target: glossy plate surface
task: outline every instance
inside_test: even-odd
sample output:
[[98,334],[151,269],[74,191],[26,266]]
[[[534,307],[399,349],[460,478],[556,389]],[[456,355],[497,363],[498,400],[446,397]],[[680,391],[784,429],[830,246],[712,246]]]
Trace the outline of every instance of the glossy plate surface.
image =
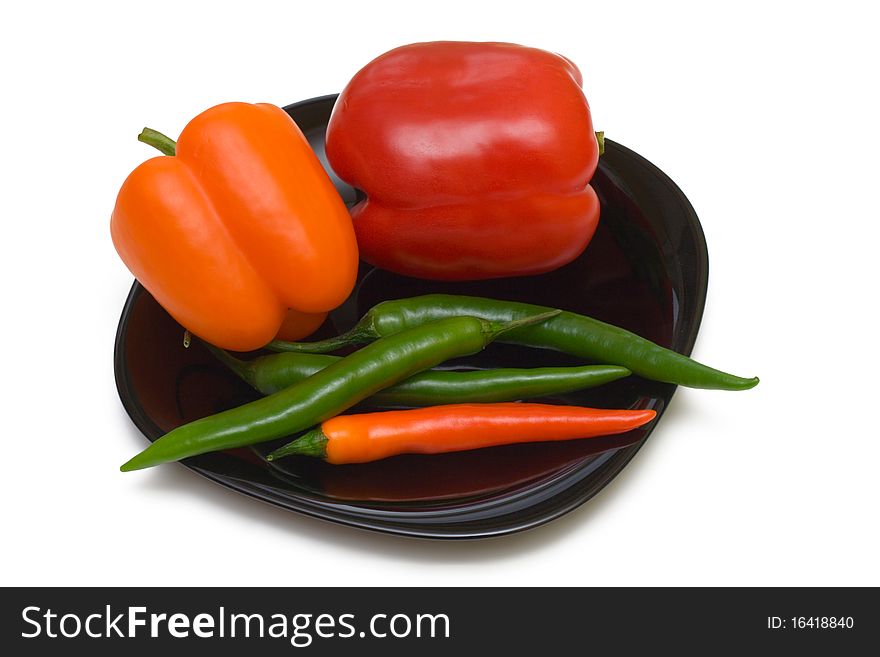
[[[312,459],[286,459],[271,465],[262,457],[283,441],[188,459],[182,464],[224,486],[292,510],[352,526],[404,535],[438,538],[474,538],[498,535],[533,527],[564,514],[592,497],[626,465],[650,434],[671,399],[676,386],[631,377],[603,387],[539,401],[613,408],[654,408],[659,418],[646,428],[612,438],[508,446],[447,455],[398,457],[366,465],[332,466]],[[635,152],[608,140],[593,183],[603,204],[598,232],[582,256],[568,266],[546,275],[470,283],[437,283],[411,279],[362,265],[357,286],[348,301],[331,315],[313,339],[332,336],[351,327],[364,312],[379,301],[434,292],[459,293],[531,302],[583,313],[626,328],[681,353],[690,354],[700,325],[708,277],[708,257],[702,229],[689,201],[667,176]],[[181,424],[253,399],[255,394],[198,345],[182,348],[182,328],[135,282],[122,312],[115,348],[115,370],[120,399],[135,425],[150,441]],[[529,367],[576,364],[575,360],[556,352],[495,344],[481,354],[451,364],[466,367]],[[285,108],[301,128],[327,168],[322,141],[335,95],[306,101]],[[333,175],[334,182],[348,204],[355,202],[356,192]]]

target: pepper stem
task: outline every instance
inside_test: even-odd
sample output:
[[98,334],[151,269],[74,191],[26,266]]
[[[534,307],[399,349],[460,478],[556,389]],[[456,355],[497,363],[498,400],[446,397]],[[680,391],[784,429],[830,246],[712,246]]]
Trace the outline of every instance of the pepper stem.
[[269,461],[273,461],[283,457],[292,455],[307,456],[324,459],[326,456],[326,446],[328,441],[327,437],[319,427],[308,432],[291,442],[271,452],[266,458]]
[[359,323],[352,329],[340,335],[323,340],[310,342],[291,342],[279,340],[273,340],[264,347],[271,351],[319,354],[326,353],[348,346],[369,342],[380,337],[376,331]]
[[164,154],[171,156],[176,155],[176,141],[159,132],[150,128],[145,127],[138,136],[138,140],[144,143],[154,147]]
[[552,310],[546,312],[506,322],[487,322],[490,328],[488,332],[490,339],[494,340],[499,336],[512,330],[541,323],[558,315],[563,311],[559,310]]
[[205,341],[202,341],[203,346],[216,358],[235,374],[245,382],[256,389],[252,374],[253,374],[248,362],[235,357],[230,354],[226,351],[215,346]]
[[605,144],[604,131],[596,131],[595,134],[598,143],[599,153],[600,156],[605,153]]

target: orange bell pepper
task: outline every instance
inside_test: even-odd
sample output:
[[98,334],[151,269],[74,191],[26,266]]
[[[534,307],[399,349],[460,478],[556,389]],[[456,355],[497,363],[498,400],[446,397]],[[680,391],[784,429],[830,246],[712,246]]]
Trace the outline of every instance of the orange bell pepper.
[[274,339],[284,341],[296,341],[309,336],[317,330],[323,323],[326,317],[327,313],[323,312],[319,313],[306,313],[289,309],[286,314],[278,331]]
[[357,245],[348,211],[301,131],[283,110],[270,104],[227,103],[212,108],[195,117],[184,129],[178,141],[175,156],[158,156],[139,165],[122,184],[111,219],[111,233],[115,248],[133,274],[180,324],[214,345],[237,351],[256,349],[273,339],[285,322],[288,330],[319,325],[324,313],[340,305],[353,289],[358,265]]

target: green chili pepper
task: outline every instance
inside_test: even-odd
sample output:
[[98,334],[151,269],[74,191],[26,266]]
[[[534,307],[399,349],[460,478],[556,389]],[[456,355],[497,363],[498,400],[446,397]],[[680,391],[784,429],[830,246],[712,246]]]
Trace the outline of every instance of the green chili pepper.
[[[524,327],[511,331],[500,341],[528,346],[552,349],[597,362],[620,365],[645,378],[696,388],[731,390],[750,389],[759,383],[759,378],[742,378],[709,367],[620,328],[585,316],[563,311],[557,316],[540,325]],[[476,297],[436,294],[383,302],[371,309],[352,330],[335,338],[308,343],[271,342],[267,347],[272,350],[311,353],[324,353],[347,345],[365,343],[382,336],[391,335],[404,329],[449,316],[464,315],[479,317],[492,321],[506,321],[550,310],[542,306]]]
[[380,390],[451,358],[477,353],[503,333],[518,327],[543,321],[557,315],[557,311],[504,322],[496,322],[464,316],[446,318],[401,331],[377,341],[327,367],[297,384],[258,400],[181,426],[164,435],[121,467],[122,471],[136,470],[209,452],[250,445],[283,437],[310,427],[338,414]]
[[[466,371],[446,371],[430,370],[415,375],[372,396],[370,400],[381,406],[426,406],[467,403],[481,403],[511,401],[565,393],[598,386],[628,376],[631,371],[619,366],[595,365],[575,367],[554,367],[519,369],[501,369]],[[243,380],[263,395],[269,395],[296,383],[342,359],[337,356],[315,354],[281,353],[263,356],[247,361],[236,358],[221,349],[206,344],[207,348]]]

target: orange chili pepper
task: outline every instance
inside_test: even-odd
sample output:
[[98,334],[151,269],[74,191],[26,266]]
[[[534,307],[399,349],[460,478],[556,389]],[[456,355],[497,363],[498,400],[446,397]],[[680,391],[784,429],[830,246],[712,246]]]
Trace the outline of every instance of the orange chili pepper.
[[175,156],[158,156],[136,167],[121,187],[111,219],[111,233],[115,247],[132,273],[179,323],[211,344],[242,352],[263,346],[279,332],[288,309],[293,309],[294,334],[302,334],[345,300],[355,283],[358,261],[356,241],[348,211],[299,128],[281,108],[267,104],[226,103],[212,108],[195,117],[184,129],[178,141]]
[[337,416],[269,455],[269,461],[292,454],[320,457],[332,464],[363,463],[407,453],[430,454],[468,450],[515,443],[566,440],[601,436],[626,432],[652,420],[656,414],[654,410],[610,410],[526,403],[492,403],[449,405],[408,410]]

